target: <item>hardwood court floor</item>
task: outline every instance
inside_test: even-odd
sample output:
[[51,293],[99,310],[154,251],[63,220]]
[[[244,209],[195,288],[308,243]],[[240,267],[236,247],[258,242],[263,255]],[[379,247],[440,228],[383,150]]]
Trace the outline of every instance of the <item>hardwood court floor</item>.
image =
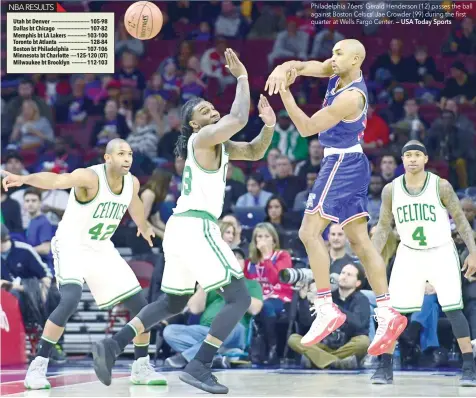
[[[377,397],[398,396],[453,396],[476,397],[476,388],[463,388],[458,386],[459,372],[395,372],[394,385],[378,386],[369,384],[370,372],[351,371],[347,372],[332,372],[278,369],[274,370],[255,370],[247,369],[221,371],[216,373],[218,379],[230,388],[229,396],[367,396]],[[23,383],[24,370],[18,370],[16,380],[1,382],[0,387],[2,396],[55,397],[144,397],[205,396],[209,395],[181,382],[178,378],[179,372],[166,372],[170,384],[166,387],[154,386],[133,386],[129,381],[129,373],[125,368],[115,374],[112,386],[106,387],[99,382],[91,369],[66,368],[48,375],[53,388],[49,390],[37,391],[24,391]],[[15,370],[7,370],[7,374],[14,374]]]

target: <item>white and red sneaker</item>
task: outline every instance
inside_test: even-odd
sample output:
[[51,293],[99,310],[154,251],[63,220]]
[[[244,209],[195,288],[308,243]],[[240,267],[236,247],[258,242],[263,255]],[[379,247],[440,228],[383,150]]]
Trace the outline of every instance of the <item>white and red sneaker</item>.
[[375,317],[378,323],[378,327],[374,338],[368,349],[368,354],[375,356],[381,355],[387,352],[388,350],[404,331],[407,325],[407,318],[399,313],[391,307],[381,307],[375,309]]
[[320,342],[326,337],[340,327],[346,321],[346,315],[339,310],[338,306],[331,302],[327,302],[316,306],[312,306],[311,310],[316,314],[316,318],[313,322],[310,329],[307,333],[301,340],[301,344],[305,346],[311,346]]

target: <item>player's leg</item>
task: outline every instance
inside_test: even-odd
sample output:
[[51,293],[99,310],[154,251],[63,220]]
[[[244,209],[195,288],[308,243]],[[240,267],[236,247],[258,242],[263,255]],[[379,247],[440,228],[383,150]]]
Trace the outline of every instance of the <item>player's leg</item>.
[[460,386],[467,386],[476,387],[476,367],[473,356],[469,325],[467,320],[463,313],[463,303],[460,274],[461,274],[459,257],[453,244],[451,243],[431,250],[431,260],[427,265],[430,275],[429,281],[434,287],[436,291],[440,305],[451,323],[453,332],[462,353],[463,361],[462,376],[460,382]]
[[[395,308],[402,313],[410,313],[421,310],[420,309],[424,299],[425,286],[427,278],[425,269],[420,265],[429,260],[424,257],[425,252],[413,250],[401,244],[398,249],[391,276],[389,290],[392,296],[392,301]],[[372,384],[389,384],[393,383],[393,354],[396,343],[392,343],[387,349],[379,358],[379,364],[371,379]],[[377,315],[379,310],[376,310]]]
[[55,237],[52,242],[52,248],[56,277],[60,285],[60,301],[58,305],[48,318],[43,331],[36,357],[31,363],[27,372],[24,383],[25,387],[29,389],[43,389],[51,387],[46,377],[47,368],[51,351],[63,334],[65,326],[70,317],[75,313],[82,294],[82,286],[84,282],[82,275],[82,263],[78,262],[77,254],[80,249],[61,246],[61,256],[60,253],[60,245]]
[[[196,241],[195,251],[188,254],[188,272],[192,273],[207,294],[214,290],[224,298],[225,304],[216,316],[211,325],[208,334],[199,349],[194,359],[188,363],[180,377],[181,380],[195,387],[210,393],[228,393],[228,388],[218,382],[212,374],[210,369],[213,358],[225,340],[245,314],[251,303],[251,298],[246,286],[242,269],[228,244],[223,241],[218,225],[207,218],[201,219],[196,218],[193,223],[196,233],[195,241]],[[200,267],[195,261],[198,257],[201,261]]]
[[351,221],[344,225],[344,230],[354,253],[357,255],[364,267],[371,286],[376,295],[377,305],[376,313],[379,326],[368,351],[372,355],[379,355],[385,353],[395,342],[404,330],[407,324],[407,318],[399,313],[391,306],[390,296],[387,281],[386,268],[383,259],[376,250],[369,237],[366,218],[360,217]]

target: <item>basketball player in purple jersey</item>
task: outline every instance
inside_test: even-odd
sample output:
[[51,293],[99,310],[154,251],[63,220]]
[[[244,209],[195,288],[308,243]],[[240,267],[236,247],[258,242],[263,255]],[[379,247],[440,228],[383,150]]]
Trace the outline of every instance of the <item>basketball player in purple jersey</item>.
[[[270,95],[279,93],[286,109],[302,137],[319,134],[319,140],[324,147],[324,157],[319,174],[309,195],[299,235],[305,246],[318,289],[314,305],[316,317],[309,331],[300,342],[307,346],[318,343],[341,326],[346,321],[346,315],[332,303],[329,272],[330,259],[321,234],[330,222],[341,224],[355,253],[365,267],[368,279],[377,297],[376,313],[379,325],[375,337],[368,350],[371,355],[383,354],[392,346],[406,327],[407,319],[391,307],[385,264],[369,238],[367,227],[367,196],[370,179],[370,166],[360,144],[364,134],[368,104],[366,86],[360,69],[365,57],[365,48],[359,41],[351,39],[338,42],[333,49],[333,57],[323,62],[313,61],[304,62],[290,61],[276,67],[268,79],[265,88]],[[298,76],[308,76],[330,78],[322,109],[309,118],[298,106],[288,88]]]

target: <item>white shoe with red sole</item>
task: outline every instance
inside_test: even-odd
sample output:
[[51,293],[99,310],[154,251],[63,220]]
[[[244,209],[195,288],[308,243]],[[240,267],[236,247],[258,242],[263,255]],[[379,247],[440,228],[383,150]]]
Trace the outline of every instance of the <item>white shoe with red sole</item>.
[[340,311],[338,307],[333,303],[325,303],[315,307],[311,307],[311,311],[315,311],[316,315],[316,318],[313,322],[310,329],[307,333],[301,340],[301,344],[305,346],[311,346],[320,342],[326,337],[339,328],[346,321],[346,315]]
[[381,355],[387,352],[392,345],[396,342],[407,326],[407,318],[399,313],[394,309],[390,307],[375,308],[376,317],[378,323],[378,327],[374,338],[368,349],[368,354],[375,356]]

